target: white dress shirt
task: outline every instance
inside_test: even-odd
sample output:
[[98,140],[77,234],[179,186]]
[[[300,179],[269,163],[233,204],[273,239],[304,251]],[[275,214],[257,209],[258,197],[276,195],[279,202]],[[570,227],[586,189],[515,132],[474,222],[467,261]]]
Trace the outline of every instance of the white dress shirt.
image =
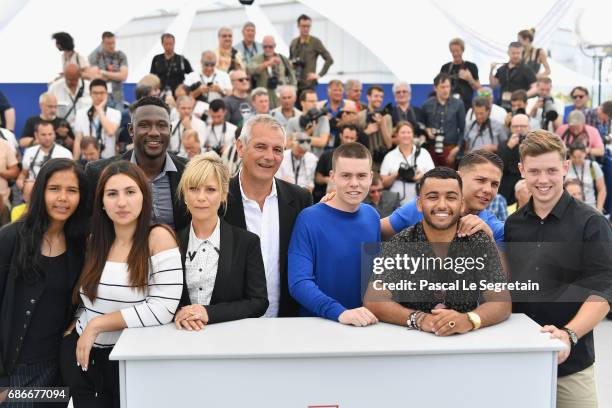
[[290,183],[299,185],[304,188],[312,190],[314,188],[315,176],[315,172],[318,161],[317,156],[310,151],[306,151],[300,160],[293,156],[291,148],[284,151],[283,160],[275,176],[284,180]]
[[210,304],[217,273],[220,250],[220,222],[217,216],[217,224],[211,236],[205,239],[198,239],[191,223],[190,230],[188,248],[185,261],[186,281],[190,299],[192,304],[198,304],[206,306]]
[[269,305],[263,317],[277,317],[279,311],[280,289],[280,275],[279,242],[280,237],[279,228],[279,214],[277,190],[275,181],[273,181],[270,194],[266,197],[262,211],[256,201],[248,198],[245,194],[242,184],[241,175],[239,172],[239,181],[247,230],[258,235],[261,242],[261,248],[265,271],[268,295]]
[[[116,153],[115,152],[116,138],[115,134],[108,134],[101,123],[98,114],[90,121],[88,114],[90,107],[81,109],[77,111],[74,128],[73,127],[75,133],[81,133],[84,137],[88,136],[97,139],[99,144],[105,148],[101,150],[100,157],[104,159],[113,157]],[[107,106],[105,114],[108,120],[109,121],[119,126],[121,121],[121,112],[118,110]],[[98,140],[98,127],[100,131],[100,137]]]

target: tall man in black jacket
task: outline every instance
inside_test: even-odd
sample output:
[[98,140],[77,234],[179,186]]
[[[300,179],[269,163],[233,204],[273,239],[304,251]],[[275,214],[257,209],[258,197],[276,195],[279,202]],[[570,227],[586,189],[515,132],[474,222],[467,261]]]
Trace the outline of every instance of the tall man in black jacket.
[[289,242],[296,217],[302,209],[312,204],[312,196],[307,190],[274,177],[282,162],[286,141],[286,135],[283,126],[270,115],[255,115],[246,122],[236,143],[238,153],[242,159],[242,168],[239,174],[230,180],[228,203],[224,218],[232,225],[247,229],[260,237],[267,284],[269,304],[265,317],[286,317],[297,316],[298,305],[289,294],[287,272],[287,255]]
[[[117,160],[127,160],[136,164],[142,169],[149,180],[153,195],[153,201],[152,224],[162,223],[169,225],[176,230],[181,230],[189,224],[189,217],[183,202],[175,199],[177,187],[185,166],[185,160],[166,151],[169,145],[171,130],[169,108],[160,98],[149,96],[141,99],[133,105],[132,122],[128,128],[134,142],[134,149],[126,152],[122,155],[89,163],[85,170],[86,176],[90,184],[90,189],[94,191],[103,169],[110,163]],[[93,197],[90,197],[90,210],[93,202]]]

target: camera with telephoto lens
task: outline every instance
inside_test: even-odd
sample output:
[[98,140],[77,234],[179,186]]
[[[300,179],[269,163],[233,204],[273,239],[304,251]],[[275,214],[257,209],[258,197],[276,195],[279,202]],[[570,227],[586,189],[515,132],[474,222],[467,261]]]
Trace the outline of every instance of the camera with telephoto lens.
[[433,130],[434,138],[434,150],[436,154],[442,154],[443,152],[444,144],[445,132],[444,128],[438,128],[440,129],[435,129]]
[[306,130],[311,126],[313,126],[320,117],[325,116],[327,112],[325,110],[321,110],[313,108],[308,111],[299,117],[299,124],[301,128]]
[[266,87],[271,90],[273,90],[277,88],[279,84],[279,80],[277,76],[272,76],[268,78]]
[[414,182],[414,180],[416,173],[416,167],[404,162],[400,164],[400,166],[398,170],[398,177],[401,181],[406,182]]
[[557,111],[556,108],[554,100],[552,97],[547,96],[543,98],[543,118],[547,121],[555,121],[558,117],[559,116]]
[[371,123],[375,123],[375,122],[374,118],[376,114],[380,114],[383,118],[386,115],[392,115],[393,109],[392,103],[388,103],[384,108],[377,110],[372,111],[368,111],[366,115],[366,126]]

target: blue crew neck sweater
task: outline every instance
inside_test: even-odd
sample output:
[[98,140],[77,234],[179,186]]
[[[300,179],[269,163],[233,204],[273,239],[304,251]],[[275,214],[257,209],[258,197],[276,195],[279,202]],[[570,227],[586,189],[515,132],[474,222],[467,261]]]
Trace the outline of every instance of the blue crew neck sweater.
[[357,211],[353,213],[342,211],[323,203],[319,203],[303,210],[298,217],[294,226],[288,252],[288,279],[290,293],[301,305],[300,316],[317,316],[337,321],[341,313],[348,309],[356,308],[362,306],[361,291],[361,249],[363,243],[380,242],[380,218],[375,209],[369,205],[361,204]]

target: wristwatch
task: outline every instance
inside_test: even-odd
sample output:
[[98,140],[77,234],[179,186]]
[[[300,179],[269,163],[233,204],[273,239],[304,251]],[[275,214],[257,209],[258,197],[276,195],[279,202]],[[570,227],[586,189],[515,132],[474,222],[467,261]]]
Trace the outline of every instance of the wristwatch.
[[575,347],[578,341],[578,337],[576,333],[572,330],[566,327],[563,327],[562,330],[566,332],[568,334],[572,348]]
[[468,312],[466,313],[469,320],[472,324],[473,326],[473,330],[476,330],[480,328],[481,326],[481,319],[479,315],[477,313],[473,312]]

